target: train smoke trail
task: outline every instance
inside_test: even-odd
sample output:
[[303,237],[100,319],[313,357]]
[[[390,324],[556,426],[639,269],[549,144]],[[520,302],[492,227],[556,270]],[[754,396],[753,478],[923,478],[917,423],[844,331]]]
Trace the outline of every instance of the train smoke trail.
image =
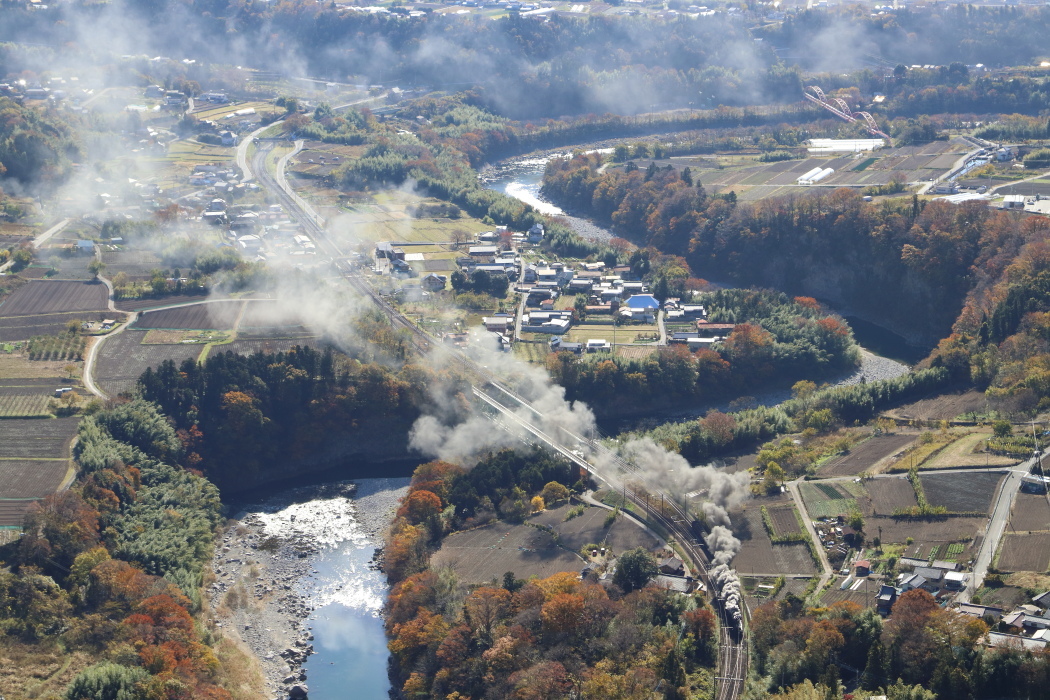
[[649,438],[629,441],[622,449],[623,456],[638,467],[640,478],[653,488],[682,494],[698,491],[705,492],[706,498],[701,507],[710,530],[706,540],[712,555],[713,567],[709,573],[717,595],[722,599],[726,611],[738,624],[742,616],[742,600],[741,585],[736,571],[728,566],[742,545],[730,529],[731,524],[728,511],[750,498],[749,477],[746,472],[728,473],[708,465],[693,467],[681,455],[667,451]]

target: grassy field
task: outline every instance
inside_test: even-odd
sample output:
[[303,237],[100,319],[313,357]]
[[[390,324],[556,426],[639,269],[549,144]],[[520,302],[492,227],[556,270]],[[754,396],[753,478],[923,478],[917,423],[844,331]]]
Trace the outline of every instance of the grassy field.
[[548,345],[544,343],[534,343],[518,342],[513,344],[513,352],[516,357],[527,362],[541,364],[545,363],[546,358],[550,351]]
[[68,376],[63,367],[71,363],[63,361],[31,361],[20,353],[0,353],[0,377],[7,379],[58,378]]
[[800,492],[810,516],[815,519],[844,515],[857,508],[858,504],[856,498],[849,498],[846,493],[829,484],[820,484],[807,482],[800,485]]
[[191,166],[199,164],[215,164],[229,162],[234,158],[235,148],[210,145],[186,140],[181,140],[172,143],[169,147],[167,156],[161,157],[154,157],[146,159],[159,164],[178,164]]
[[939,452],[924,465],[923,469],[945,469],[964,466],[1007,466],[1016,464],[1018,460],[1004,455],[994,455],[983,452],[975,452],[975,449],[980,447],[982,442],[991,436],[991,430],[984,429],[962,436]]
[[567,335],[567,340],[575,342],[585,342],[590,339],[603,339],[610,342],[625,343],[637,342],[636,337],[641,334],[659,334],[659,328],[655,325],[635,325],[615,327],[610,324],[589,324],[585,323],[572,328]]

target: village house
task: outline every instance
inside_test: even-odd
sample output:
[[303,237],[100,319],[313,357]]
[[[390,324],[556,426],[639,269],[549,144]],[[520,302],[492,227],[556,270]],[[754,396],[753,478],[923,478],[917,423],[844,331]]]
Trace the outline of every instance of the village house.
[[527,313],[522,318],[521,330],[525,332],[563,334],[572,327],[571,313],[567,312],[545,311]]
[[495,245],[480,245],[469,247],[468,252],[469,257],[476,263],[492,263],[500,252],[500,247]]
[[423,289],[429,292],[437,292],[445,289],[447,280],[446,276],[433,273],[429,273],[421,279],[420,284]]
[[655,322],[655,315],[660,306],[656,298],[649,294],[635,294],[628,298],[618,312],[623,316],[649,323]]
[[499,315],[490,317],[483,317],[482,321],[485,327],[489,331],[499,333],[506,333],[509,329],[513,329],[514,321],[512,317],[504,315]]
[[676,557],[671,556],[660,560],[658,565],[661,573],[669,575],[676,575],[680,576],[684,574],[684,564],[682,560]]

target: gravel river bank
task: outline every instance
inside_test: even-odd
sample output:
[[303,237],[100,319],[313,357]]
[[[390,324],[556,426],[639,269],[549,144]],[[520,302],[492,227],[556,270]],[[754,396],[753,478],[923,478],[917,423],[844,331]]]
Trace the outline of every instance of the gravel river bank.
[[346,481],[294,489],[244,508],[226,524],[212,562],[213,579],[206,589],[216,626],[242,645],[259,661],[266,680],[266,697],[285,698],[310,690],[315,698],[384,698],[389,690],[386,669],[387,650],[381,615],[387,592],[385,577],[378,569],[383,534],[408,486],[408,478]]

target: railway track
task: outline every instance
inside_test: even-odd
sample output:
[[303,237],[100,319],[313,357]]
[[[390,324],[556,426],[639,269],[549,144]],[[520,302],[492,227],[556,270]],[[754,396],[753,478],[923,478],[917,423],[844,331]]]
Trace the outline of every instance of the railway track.
[[[258,150],[252,160],[252,168],[261,185],[274,194],[285,208],[314,240],[315,244],[329,255],[341,276],[354,290],[371,301],[396,327],[405,331],[419,352],[440,351],[473,379],[473,395],[500,419],[545,444],[569,461],[614,489],[622,489],[624,494],[648,519],[674,538],[680,550],[707,590],[713,594],[715,590],[709,571],[711,563],[692,530],[693,517],[672,493],[652,494],[639,486],[639,469],[596,439],[577,434],[560,426],[549,428],[539,425],[544,417],[529,401],[507,386],[489,370],[464,354],[432,342],[431,337],[410,321],[354,271],[343,252],[329,239],[317,215],[303,210],[298,197],[293,195],[266,170],[264,160],[272,145]],[[746,606],[743,611],[744,619],[739,623],[732,619],[717,596],[711,595],[719,617],[719,643],[717,689],[717,700],[737,700],[743,691],[748,665],[746,630]],[[659,508],[655,497],[660,497]]]

